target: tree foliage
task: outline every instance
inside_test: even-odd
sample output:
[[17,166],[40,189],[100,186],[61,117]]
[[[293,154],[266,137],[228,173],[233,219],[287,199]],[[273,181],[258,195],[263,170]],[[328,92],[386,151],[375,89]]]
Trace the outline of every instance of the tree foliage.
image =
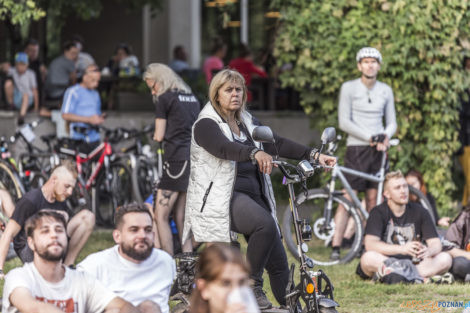
[[17,25],[21,25],[32,19],[37,20],[45,16],[45,12],[41,9],[37,7],[35,1],[31,0],[0,0],[0,20],[4,20],[8,19],[12,24]]
[[400,147],[390,151],[393,168],[405,171],[413,167],[423,172],[428,188],[438,199],[438,207],[445,210],[450,207],[452,200],[450,196],[455,187],[451,177],[452,156],[459,147],[458,132],[459,95],[468,86],[462,65],[463,53],[468,47],[468,32],[470,17],[468,1],[464,0],[335,0],[316,1],[306,0],[275,0],[274,5],[281,9],[282,24],[275,48],[275,54],[281,64],[292,63],[293,71],[282,73],[281,80],[284,85],[295,87],[301,93],[301,101],[306,113],[314,116],[317,127],[337,125],[337,109],[340,86],[345,81],[359,77],[356,67],[355,54],[361,47],[370,46],[378,48],[382,53],[384,61],[378,79],[390,85],[394,92],[398,126],[396,135],[401,141]]

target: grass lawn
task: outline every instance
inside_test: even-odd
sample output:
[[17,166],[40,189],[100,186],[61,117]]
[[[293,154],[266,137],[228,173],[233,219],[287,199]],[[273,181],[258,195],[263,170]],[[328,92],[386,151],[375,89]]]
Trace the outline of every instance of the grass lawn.
[[[468,302],[470,299],[470,285],[456,284],[450,286],[430,285],[383,285],[359,279],[355,273],[355,269],[358,262],[358,258],[349,264],[322,268],[327,274],[333,283],[335,288],[335,299],[341,306],[337,311],[343,313],[354,313],[377,312],[383,313],[412,312],[462,312],[463,308],[457,309],[438,308],[424,307],[422,304],[427,304],[426,300],[433,301],[461,301]],[[110,230],[96,230],[88,241],[86,246],[80,255],[78,261],[82,260],[85,256],[93,252],[101,250],[114,245]],[[5,266],[5,271],[7,272],[14,267],[21,266],[20,260],[16,258],[7,262]],[[266,276],[264,288],[268,293],[268,297],[275,303],[274,297],[270,291],[268,278]],[[400,306],[408,301],[421,301],[421,306],[415,302],[413,308],[409,307],[401,308]],[[297,261],[288,254],[290,263],[294,262],[298,265]],[[246,245],[243,241],[242,248],[245,251]],[[1,289],[3,292],[3,280],[0,284]]]

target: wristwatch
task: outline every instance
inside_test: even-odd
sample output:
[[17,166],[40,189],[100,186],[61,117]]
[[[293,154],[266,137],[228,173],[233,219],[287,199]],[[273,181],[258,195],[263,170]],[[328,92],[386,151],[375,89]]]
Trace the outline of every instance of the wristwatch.
[[255,155],[258,151],[262,151],[260,149],[255,147],[250,153],[249,157],[253,164],[256,164]]

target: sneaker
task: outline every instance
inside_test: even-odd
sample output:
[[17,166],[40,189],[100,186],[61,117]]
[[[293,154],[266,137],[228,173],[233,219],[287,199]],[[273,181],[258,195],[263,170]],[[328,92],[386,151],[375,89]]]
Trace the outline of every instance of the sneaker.
[[272,308],[272,304],[268,299],[265,293],[261,287],[259,287],[255,286],[254,288],[253,286],[253,292],[255,296],[256,300],[260,310],[263,310]]
[[393,273],[393,269],[394,268],[388,267],[384,264],[382,264],[379,268],[378,270],[373,276],[372,280],[375,281],[381,281],[381,279],[385,276],[390,274]]
[[333,249],[330,256],[330,260],[333,261],[338,261],[340,258],[340,250],[338,249],[333,248]]
[[453,275],[449,272],[446,273],[442,275],[435,275],[429,278],[429,283],[440,284],[453,284],[455,280]]

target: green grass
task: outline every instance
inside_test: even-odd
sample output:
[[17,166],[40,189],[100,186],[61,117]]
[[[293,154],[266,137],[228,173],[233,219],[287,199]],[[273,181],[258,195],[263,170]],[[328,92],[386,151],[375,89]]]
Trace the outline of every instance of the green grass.
[[[405,312],[409,313],[420,312],[432,312],[432,309],[400,308],[400,306],[403,302],[416,300],[449,301],[464,301],[466,302],[470,300],[470,285],[456,284],[448,286],[432,285],[384,285],[362,280],[354,273],[359,259],[356,259],[349,264],[322,268],[333,282],[335,289],[334,291],[335,299],[341,306],[337,311],[343,313],[360,313],[371,312],[390,313]],[[96,230],[89,239],[87,244],[80,254],[77,263],[89,254],[109,247],[114,244],[110,230]],[[6,272],[15,267],[21,266],[20,260],[16,258],[5,263]],[[264,288],[267,292],[269,299],[274,303],[276,303],[269,287],[269,280],[265,274],[265,281]],[[464,309],[441,309],[433,312],[462,312]],[[288,252],[289,263],[295,263],[298,270],[298,263]],[[246,243],[242,240],[242,251],[246,252]],[[0,284],[1,291],[3,291],[3,280]],[[298,273],[295,278],[298,283]]]

